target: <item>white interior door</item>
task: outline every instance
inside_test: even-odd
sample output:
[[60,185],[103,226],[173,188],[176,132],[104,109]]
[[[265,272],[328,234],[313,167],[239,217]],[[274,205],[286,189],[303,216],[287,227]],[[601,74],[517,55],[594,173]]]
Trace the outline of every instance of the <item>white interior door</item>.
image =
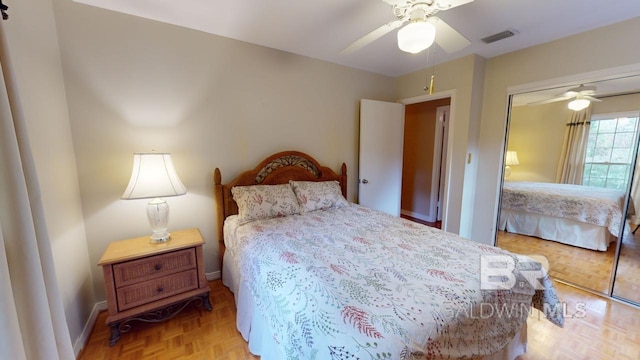
[[359,161],[359,185],[358,198],[361,205],[380,210],[395,216],[400,216],[402,177],[402,163],[404,132],[404,104],[362,99],[360,105],[360,138]]

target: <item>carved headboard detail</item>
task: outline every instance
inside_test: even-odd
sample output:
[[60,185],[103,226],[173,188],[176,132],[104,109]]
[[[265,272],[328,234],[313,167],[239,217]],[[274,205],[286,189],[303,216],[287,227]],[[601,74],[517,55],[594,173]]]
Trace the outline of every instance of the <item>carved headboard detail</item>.
[[316,178],[320,176],[320,171],[316,165],[311,161],[303,156],[297,155],[284,155],[274,159],[262,168],[257,175],[255,179],[257,183],[262,183],[266,177],[274,171],[280,168],[288,166],[298,166],[302,168],[307,170],[316,177]]

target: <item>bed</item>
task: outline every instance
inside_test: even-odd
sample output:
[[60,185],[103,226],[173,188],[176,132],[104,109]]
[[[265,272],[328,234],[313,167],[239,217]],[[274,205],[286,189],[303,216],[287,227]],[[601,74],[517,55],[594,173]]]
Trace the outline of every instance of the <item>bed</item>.
[[[253,169],[246,171],[227,184],[222,184],[219,168],[214,171],[215,194],[218,214],[223,283],[234,293],[237,309],[237,326],[252,352],[264,359],[345,359],[349,358],[410,359],[464,358],[473,359],[513,359],[526,351],[526,320],[532,315],[531,306],[544,311],[546,318],[559,326],[563,325],[562,310],[551,281],[539,264],[497,248],[468,241],[456,235],[415,223],[346,201],[347,167],[343,164],[339,175],[304,153],[288,151],[270,156]],[[517,285],[496,290],[482,289],[481,262],[499,258],[498,265],[513,264],[511,270],[498,276],[498,285],[511,276]],[[285,193],[288,185],[299,204],[298,212],[288,204],[291,194]],[[263,217],[265,210],[264,203],[278,209]],[[533,281],[525,275],[538,274]],[[497,279],[486,276],[488,282]]]
[[624,192],[620,190],[569,184],[563,184],[539,182],[514,182],[506,181],[503,186],[499,226],[499,230],[541,238],[592,250],[607,251],[609,244],[615,241],[619,234],[625,201]]

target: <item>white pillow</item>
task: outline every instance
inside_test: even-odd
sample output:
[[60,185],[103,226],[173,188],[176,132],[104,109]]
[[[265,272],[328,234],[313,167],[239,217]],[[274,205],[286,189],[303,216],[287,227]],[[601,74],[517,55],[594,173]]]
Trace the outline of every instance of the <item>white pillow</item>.
[[297,181],[289,180],[302,211],[305,212],[336,207],[341,207],[346,206],[350,203],[343,197],[341,190],[340,185],[337,181],[323,181],[319,182],[309,181]]
[[234,199],[238,207],[239,213],[239,223],[243,224],[254,220],[278,217],[297,214],[301,213],[299,204],[293,191],[289,184],[282,184],[280,185],[263,185],[241,186],[234,186],[231,190]]

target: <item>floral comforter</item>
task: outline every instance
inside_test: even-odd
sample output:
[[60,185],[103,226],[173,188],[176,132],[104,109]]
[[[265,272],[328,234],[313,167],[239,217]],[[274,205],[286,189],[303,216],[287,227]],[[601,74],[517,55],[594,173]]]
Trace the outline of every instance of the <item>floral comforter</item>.
[[502,208],[568,219],[596,225],[606,227],[613,236],[618,236],[624,201],[624,192],[620,190],[569,184],[562,184],[538,182],[504,182],[502,197]]
[[[227,243],[227,251],[238,260],[237,266],[269,328],[274,342],[289,359],[424,359],[474,357],[495,353],[509,343],[528,318],[531,304],[540,309],[555,309],[559,302],[547,274],[538,280],[538,290],[521,278],[513,289],[495,290],[482,290],[480,274],[482,256],[505,255],[517,264],[526,264],[523,260],[497,248],[472,242],[455,235],[353,204],[349,206],[272,219],[256,221],[237,227]],[[547,318],[562,327],[563,321],[562,313],[549,310]]]

